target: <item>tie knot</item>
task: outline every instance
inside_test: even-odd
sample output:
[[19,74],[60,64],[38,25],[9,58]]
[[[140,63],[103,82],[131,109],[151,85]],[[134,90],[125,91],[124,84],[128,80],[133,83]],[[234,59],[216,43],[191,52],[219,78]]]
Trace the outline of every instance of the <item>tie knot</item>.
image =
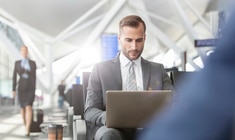
[[135,62],[131,61],[129,63],[129,71],[131,71],[135,68],[134,67]]
[[130,67],[134,66],[135,62],[133,61],[128,62],[130,63]]

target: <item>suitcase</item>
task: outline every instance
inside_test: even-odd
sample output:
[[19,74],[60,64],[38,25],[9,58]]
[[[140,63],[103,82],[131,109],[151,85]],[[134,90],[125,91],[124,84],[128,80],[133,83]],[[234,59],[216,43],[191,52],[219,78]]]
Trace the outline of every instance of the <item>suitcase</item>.
[[30,130],[30,132],[41,132],[40,124],[44,122],[43,121],[44,113],[42,109],[33,109],[33,113],[31,125]]

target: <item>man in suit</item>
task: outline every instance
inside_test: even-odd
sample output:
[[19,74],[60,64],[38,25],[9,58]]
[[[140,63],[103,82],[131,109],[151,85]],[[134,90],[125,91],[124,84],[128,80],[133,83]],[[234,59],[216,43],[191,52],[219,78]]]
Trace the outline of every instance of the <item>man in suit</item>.
[[134,129],[120,129],[108,128],[105,126],[106,118],[106,90],[128,90],[128,69],[133,62],[135,77],[136,90],[168,90],[172,89],[172,85],[171,81],[164,68],[162,64],[151,62],[141,57],[142,52],[144,48],[144,44],[146,39],[146,26],[144,21],[139,16],[133,15],[124,17],[119,24],[119,32],[118,39],[121,46],[121,52],[114,59],[103,62],[96,64],[91,73],[88,85],[87,91],[87,95],[85,107],[85,117],[86,121],[91,122],[98,129],[95,135],[94,140],[120,140],[125,139],[130,140],[135,138],[136,130]]
[[178,91],[180,99],[174,105],[174,109],[165,111],[150,122],[142,132],[138,140],[154,140],[152,139],[161,140],[230,140],[235,139],[235,76],[235,54],[235,44],[234,40],[235,32],[235,10],[230,16],[222,34],[222,38],[218,42],[214,53],[210,55],[205,64],[204,69],[191,79],[181,83],[181,86]]
[[[13,97],[17,96],[16,95],[16,90],[18,94],[18,99],[20,104],[22,117],[26,130],[26,136],[29,136],[30,132],[30,128],[32,119],[32,106],[34,99],[35,95],[36,79],[36,63],[28,58],[28,47],[26,46],[22,46],[20,50],[22,57],[23,57],[22,60],[19,60],[15,62],[13,74]],[[17,76],[19,76],[19,80],[18,82]]]

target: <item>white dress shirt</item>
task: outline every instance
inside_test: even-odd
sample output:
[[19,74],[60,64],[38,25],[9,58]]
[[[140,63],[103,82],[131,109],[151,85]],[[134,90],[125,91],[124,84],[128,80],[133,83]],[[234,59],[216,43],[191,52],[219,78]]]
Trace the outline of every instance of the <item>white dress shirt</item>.
[[[128,70],[130,62],[130,61],[121,51],[119,59],[120,59],[121,74],[122,76],[122,88],[123,90],[127,90],[126,84],[127,86],[127,84]],[[140,57],[137,59],[132,61],[135,63],[134,68],[136,78],[137,90],[143,90],[143,81],[142,74],[141,61],[141,57]]]
[[26,70],[30,71],[31,69],[29,64],[29,60],[25,58],[21,60],[21,67],[25,69]]

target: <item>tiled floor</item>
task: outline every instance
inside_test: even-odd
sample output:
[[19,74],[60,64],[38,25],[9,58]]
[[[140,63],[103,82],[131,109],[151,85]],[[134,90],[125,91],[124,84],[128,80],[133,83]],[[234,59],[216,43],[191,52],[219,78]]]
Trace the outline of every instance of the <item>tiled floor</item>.
[[[29,137],[25,136],[25,130],[20,112],[20,108],[18,106],[3,104],[5,105],[0,105],[0,140],[41,140],[41,136],[45,137],[43,139],[47,139],[44,133],[44,135],[42,135],[42,132],[38,132],[30,133],[30,135]],[[50,118],[49,115],[50,114],[57,109],[52,109],[51,107],[45,106],[45,108],[42,104],[42,106],[39,106],[39,108],[43,109],[44,113],[44,121],[46,121]],[[64,107],[65,109],[68,105],[66,102]],[[69,139],[71,139],[70,137]]]
[[41,133],[31,133],[31,135],[30,137],[26,137],[25,134],[25,130],[21,116],[21,115],[18,109],[16,110],[14,106],[0,106],[0,139],[3,140],[32,140],[40,134]]

